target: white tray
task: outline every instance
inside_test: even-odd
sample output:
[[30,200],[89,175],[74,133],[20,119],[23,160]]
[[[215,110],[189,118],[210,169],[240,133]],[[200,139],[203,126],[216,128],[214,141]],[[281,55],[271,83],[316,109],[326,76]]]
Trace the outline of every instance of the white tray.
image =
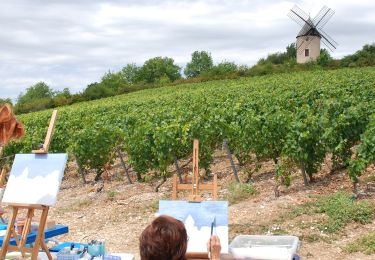
[[294,236],[279,236],[243,235],[239,235],[233,240],[229,246],[229,250],[235,259],[258,260],[291,260],[296,253],[299,245],[299,241],[298,237]]

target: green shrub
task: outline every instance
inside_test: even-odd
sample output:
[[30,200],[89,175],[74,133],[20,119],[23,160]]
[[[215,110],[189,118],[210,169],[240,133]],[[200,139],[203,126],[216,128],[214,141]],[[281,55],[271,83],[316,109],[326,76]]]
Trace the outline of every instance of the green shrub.
[[229,182],[228,189],[229,193],[227,197],[227,201],[228,200],[230,204],[235,204],[245,199],[246,199],[252,195],[256,192],[252,184],[244,183],[231,182],[230,184]]
[[320,229],[329,233],[334,233],[339,231],[351,222],[356,222],[362,224],[372,223],[374,208],[368,201],[356,201],[352,196],[342,192],[338,192],[330,195],[321,197],[315,201],[305,203],[295,208],[286,214],[285,218],[292,219],[302,215],[312,215],[322,213],[327,215],[328,219],[326,222],[319,225]]
[[109,191],[107,194],[107,196],[108,200],[112,200],[110,201],[114,200],[114,199],[118,193],[117,191]]
[[115,150],[116,146],[120,143],[122,139],[122,135],[121,131],[117,128],[112,126],[105,125],[101,125],[97,124],[92,127],[85,128],[73,134],[70,144],[69,149],[70,154],[74,154],[78,161],[79,165],[86,168],[90,169],[94,169],[96,172],[95,181],[98,181],[105,169],[105,166],[110,163],[114,155]]
[[351,253],[358,252],[362,252],[368,255],[373,254],[375,253],[375,232],[373,232],[359,238],[353,242],[350,243],[345,246],[344,251]]
[[351,222],[357,222],[362,224],[371,223],[373,218],[373,207],[366,201],[355,201],[355,199],[349,195],[345,193],[341,192],[336,193],[322,198],[317,201],[316,205],[318,208],[318,212],[326,214],[329,218],[328,222],[321,227],[328,232],[333,233],[338,231],[342,228],[347,224]]

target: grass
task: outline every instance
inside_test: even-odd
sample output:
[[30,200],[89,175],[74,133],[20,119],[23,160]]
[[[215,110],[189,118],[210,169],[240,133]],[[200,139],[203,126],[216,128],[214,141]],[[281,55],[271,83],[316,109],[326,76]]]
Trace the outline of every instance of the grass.
[[227,200],[228,200],[230,204],[235,204],[250,197],[252,195],[256,193],[256,191],[252,184],[232,182],[227,186],[229,193],[227,196]]
[[349,195],[342,192],[339,192],[332,195],[322,198],[317,201],[317,205],[319,212],[328,215],[329,219],[327,223],[323,224],[322,228],[323,228],[328,232],[333,233],[338,231],[351,222],[356,222],[362,224],[371,223],[373,218],[373,206],[369,202],[365,201],[355,201],[354,198]]
[[111,201],[113,201],[117,194],[119,194],[119,192],[115,191],[108,191],[107,195],[107,199]]
[[300,240],[308,243],[312,243],[321,241],[327,243],[327,244],[331,244],[332,242],[332,237],[324,236],[321,235],[316,233],[310,233],[312,234],[307,234],[299,236]]
[[347,253],[361,252],[368,255],[373,254],[375,253],[375,232],[373,232],[363,236],[348,244],[344,247],[344,251],[349,252]]
[[70,205],[65,207],[60,208],[57,210],[63,213],[75,211],[88,206],[93,202],[91,198],[84,198],[77,201],[76,201]]
[[364,183],[373,182],[375,182],[375,175],[369,175],[371,176],[366,176],[364,179]]
[[269,228],[270,227],[266,224],[262,225],[255,225],[251,223],[245,223],[243,224],[229,224],[229,236],[230,240],[234,239],[235,236],[242,234],[265,234],[268,232]]
[[337,193],[321,197],[314,202],[308,202],[290,211],[284,219],[288,218],[291,219],[301,215],[324,214],[328,217],[328,220],[318,225],[319,229],[329,233],[335,233],[339,231],[351,222],[356,222],[362,224],[371,223],[373,218],[374,208],[368,201],[356,201],[352,196],[342,192],[337,192]]

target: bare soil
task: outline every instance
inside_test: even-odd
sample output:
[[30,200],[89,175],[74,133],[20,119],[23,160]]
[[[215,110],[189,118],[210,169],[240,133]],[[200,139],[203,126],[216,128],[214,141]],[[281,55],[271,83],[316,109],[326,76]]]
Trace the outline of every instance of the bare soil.
[[[83,184],[73,163],[70,163],[59,193],[57,205],[50,210],[49,218],[54,220],[58,223],[68,225],[70,230],[69,234],[57,237],[58,241],[70,241],[86,243],[94,239],[105,239],[108,251],[134,253],[139,260],[138,245],[138,239],[141,232],[155,217],[160,199],[167,199],[171,197],[172,182],[169,178],[160,188],[158,193],[154,191],[160,180],[152,180],[146,183],[137,183],[135,172],[131,172],[134,183],[129,185],[120,164],[116,163],[108,173],[107,180],[96,183],[93,181],[94,173],[88,174],[88,184]],[[303,185],[302,177],[297,172],[293,177],[291,187],[280,187],[280,197],[274,197],[274,167],[272,162],[264,162],[259,172],[255,174],[252,179],[256,190],[256,194],[229,207],[229,232],[230,240],[239,234],[288,234],[298,236],[301,240],[299,255],[306,259],[375,259],[375,255],[365,255],[360,253],[348,254],[342,249],[346,244],[371,231],[375,231],[375,221],[366,225],[352,223],[348,225],[338,234],[331,235],[322,233],[313,226],[324,220],[325,215],[303,216],[292,219],[285,218],[291,209],[319,196],[339,191],[351,192],[352,185],[345,171],[330,172],[330,162],[324,165],[312,184],[307,187]],[[212,171],[218,174],[220,191],[219,195],[220,199],[225,199],[228,193],[227,184],[235,179],[230,164],[223,152],[218,151],[212,164]],[[373,199],[374,195],[365,180],[375,174],[375,166],[371,166],[361,178],[359,187],[366,199]],[[190,164],[184,168],[184,172],[189,172]],[[170,167],[172,173],[175,168]]]

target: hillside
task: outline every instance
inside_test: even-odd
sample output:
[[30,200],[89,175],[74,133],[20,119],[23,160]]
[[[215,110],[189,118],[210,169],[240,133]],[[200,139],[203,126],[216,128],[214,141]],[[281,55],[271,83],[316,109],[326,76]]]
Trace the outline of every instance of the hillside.
[[[56,152],[69,151],[70,155],[75,157],[82,168],[93,169],[97,171],[97,181],[108,165],[118,148],[128,155],[129,163],[138,174],[138,180],[144,178],[146,173],[152,170],[159,176],[168,176],[167,167],[176,160],[188,157],[192,149],[192,138],[198,138],[201,144],[200,155],[201,164],[208,174],[213,151],[222,144],[225,139],[229,141],[229,147],[242,167],[251,162],[272,159],[278,166],[278,174],[285,183],[289,183],[289,173],[296,168],[301,170],[306,184],[313,179],[313,174],[317,172],[327,154],[331,154],[336,167],[349,167],[350,176],[354,182],[368,164],[374,160],[374,145],[371,141],[375,131],[375,68],[361,68],[330,71],[319,71],[217,81],[153,89],[115,97],[63,107],[59,111],[59,116],[50,151]],[[20,142],[14,142],[5,147],[5,154],[10,156],[17,152],[27,152],[38,146],[44,138],[51,111],[44,111],[20,116],[20,120],[26,125],[27,136]],[[363,143],[357,149],[361,152],[354,156],[352,147],[359,142]]]
[[[170,197],[171,182],[169,178],[175,171],[174,164],[179,163],[183,173],[188,175],[192,148],[192,140],[197,137],[200,141],[200,164],[202,179],[210,179],[212,172],[218,174],[221,186],[220,198],[230,200],[230,238],[240,233],[261,234],[269,233],[298,235],[303,241],[301,252],[302,256],[320,259],[371,259],[361,253],[349,254],[348,243],[375,229],[372,193],[375,153],[375,68],[363,68],[283,74],[164,87],[59,108],[59,115],[50,152],[68,152],[70,161],[57,206],[50,215],[57,221],[71,226],[71,232],[65,239],[83,242],[93,238],[104,237],[108,240],[109,249],[136,253],[139,234],[155,215],[158,199]],[[26,125],[26,137],[20,141],[12,142],[4,148],[6,159],[1,159],[0,164],[10,164],[15,153],[32,151],[44,139],[51,110],[23,115],[18,118]],[[222,148],[226,139],[243,183],[235,185],[232,169]],[[133,184],[128,183],[118,157],[121,153]],[[154,192],[160,184],[160,192]],[[355,197],[350,194],[354,187]]]

